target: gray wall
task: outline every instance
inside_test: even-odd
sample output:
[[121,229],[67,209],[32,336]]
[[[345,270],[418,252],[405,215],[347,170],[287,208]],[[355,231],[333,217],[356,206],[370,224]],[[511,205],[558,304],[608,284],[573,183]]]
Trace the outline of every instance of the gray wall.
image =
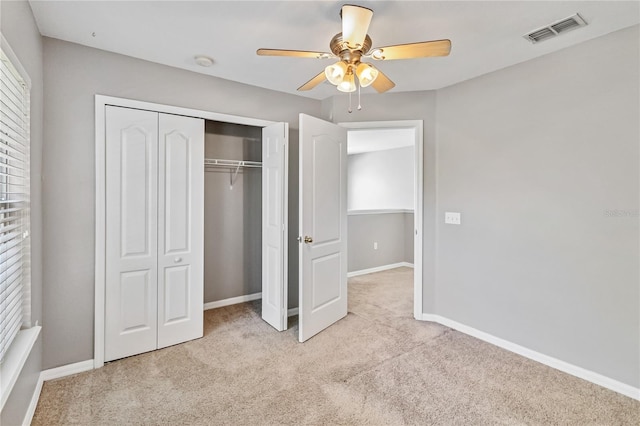
[[[31,78],[31,203],[31,292],[32,322],[42,322],[42,203],[41,179],[43,135],[43,78],[42,39],[37,28],[28,1],[2,1],[0,5],[0,30],[23,66]],[[0,415],[0,424],[6,425],[21,424],[32,396],[42,363],[42,333],[32,351],[15,386]]]
[[44,295],[44,349],[43,368],[50,368],[93,358],[94,297],[95,189],[94,94],[101,94],[277,121],[287,121],[295,130],[299,112],[320,115],[320,102],[219,79],[49,38],[44,38],[45,92],[46,116],[44,126],[48,138],[43,155],[44,252],[44,273],[47,279]]
[[[413,263],[413,213],[403,212],[389,212],[387,213],[367,213],[359,214],[350,213],[348,217],[348,271],[353,272],[402,262]],[[374,249],[374,242],[378,242],[377,249]]]
[[638,25],[522,64],[438,91],[437,116],[438,168],[438,218],[442,219],[446,210],[462,212],[462,226],[451,226],[438,221],[437,314],[636,387],[640,386],[639,201],[639,37]]
[[299,173],[299,131],[290,129],[289,140],[289,184],[288,189],[289,193],[288,200],[288,272],[288,309],[297,308],[299,304],[299,243],[297,239],[299,232],[299,222],[298,218],[299,212],[299,181],[298,177]]
[[348,210],[389,209],[414,209],[414,194],[415,180],[414,167],[415,161],[414,146],[354,154],[348,155]]
[[414,236],[415,238],[414,229],[415,231],[414,215],[413,213],[404,213],[404,255],[405,262],[412,264],[414,263]]
[[[348,271],[353,272],[403,262],[413,263],[413,213],[402,211],[414,209],[414,193],[415,179],[414,175],[415,149],[411,146],[349,155],[348,162]],[[373,248],[373,242],[378,242],[378,249]],[[374,214],[374,210],[386,210]],[[410,230],[405,226],[410,222]]]
[[[204,303],[261,292],[262,276],[262,183],[261,168],[241,168],[235,176],[235,169],[206,167],[205,172],[204,197]],[[207,121],[205,128],[205,157],[234,160],[262,161],[262,128]],[[229,183],[234,175],[233,186]]]
[[[438,314],[477,329],[636,387],[640,385],[640,317],[638,221],[639,59],[639,37],[637,25],[564,50],[434,92],[395,93],[363,96],[363,111],[347,113],[348,97],[339,95],[322,102],[323,117],[334,122],[415,119],[424,119],[424,259],[423,312]],[[462,226],[443,224],[444,211],[462,211]]]

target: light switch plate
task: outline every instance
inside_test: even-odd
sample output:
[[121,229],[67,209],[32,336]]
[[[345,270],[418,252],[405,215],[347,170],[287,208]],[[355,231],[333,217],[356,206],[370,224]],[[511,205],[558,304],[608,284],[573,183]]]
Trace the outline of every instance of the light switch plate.
[[461,214],[458,212],[445,212],[445,224],[451,224],[460,225],[461,223]]

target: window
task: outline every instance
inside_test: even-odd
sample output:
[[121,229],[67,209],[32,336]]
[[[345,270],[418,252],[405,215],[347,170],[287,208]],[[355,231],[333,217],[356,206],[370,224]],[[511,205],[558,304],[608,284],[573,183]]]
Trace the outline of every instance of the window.
[[0,52],[0,363],[21,327],[30,327],[30,181],[30,103],[29,78],[4,40]]

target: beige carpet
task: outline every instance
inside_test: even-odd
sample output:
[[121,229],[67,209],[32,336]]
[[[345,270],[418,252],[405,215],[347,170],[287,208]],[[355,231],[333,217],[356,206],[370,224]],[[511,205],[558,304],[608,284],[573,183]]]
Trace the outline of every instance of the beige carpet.
[[412,269],[399,269],[349,279],[349,316],[302,345],[297,342],[296,318],[291,318],[289,331],[278,333],[260,319],[258,301],[207,311],[205,315],[205,337],[188,343],[110,363],[101,369],[45,383],[33,421],[33,425],[119,425],[132,424],[273,425],[288,424],[337,425],[395,425],[408,424],[431,425],[539,425],[593,425],[640,424],[640,403],[631,399],[539,364],[437,324],[415,321],[412,317]]

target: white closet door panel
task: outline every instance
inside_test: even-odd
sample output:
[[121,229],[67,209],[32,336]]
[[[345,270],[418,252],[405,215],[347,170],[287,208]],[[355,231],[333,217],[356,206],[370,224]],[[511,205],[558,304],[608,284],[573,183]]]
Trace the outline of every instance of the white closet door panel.
[[158,348],[164,347],[202,337],[203,331],[204,199],[204,120],[187,117],[164,114],[159,116],[158,225]]
[[189,135],[179,130],[174,130],[164,135],[164,154],[163,158],[164,162],[163,168],[164,174],[164,231],[164,254],[183,253],[189,250],[190,242],[190,227],[191,223],[190,210],[190,179],[191,167],[190,160],[191,143]]
[[263,129],[263,140],[262,150],[263,154],[262,177],[262,318],[279,331],[287,330],[287,226],[287,193],[288,125],[284,123],[276,123]]
[[165,274],[164,279],[165,294],[164,301],[164,318],[165,324],[170,324],[174,322],[181,321],[188,319],[190,314],[189,310],[191,293],[190,288],[190,265],[183,265],[185,266],[166,267],[164,271]]
[[300,235],[302,239],[300,247],[299,320],[299,341],[303,342],[347,315],[347,211],[346,207],[347,151],[347,133],[345,129],[334,124],[300,113]]
[[157,113],[117,107],[107,106],[106,111],[106,270],[105,307],[105,362],[156,349],[157,309],[157,146]]
[[125,272],[120,274],[119,296],[121,312],[121,329],[123,333],[127,333],[138,330],[145,329],[150,329],[150,318],[152,318],[155,310],[155,306],[150,306],[149,302],[150,298],[150,293],[155,288],[150,288],[153,284],[150,279],[150,274],[148,270],[140,270],[138,271]]

